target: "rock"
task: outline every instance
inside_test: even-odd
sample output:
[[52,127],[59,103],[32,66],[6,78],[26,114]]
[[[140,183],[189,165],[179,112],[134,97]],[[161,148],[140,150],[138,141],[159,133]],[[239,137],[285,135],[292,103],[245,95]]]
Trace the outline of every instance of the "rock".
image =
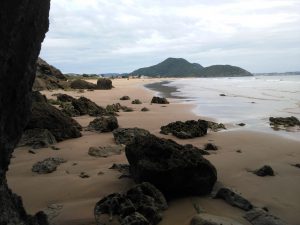
[[141,214],[137,212],[135,212],[127,216],[123,219],[122,218],[121,225],[151,225],[147,219]]
[[51,149],[54,150],[60,150],[60,148],[55,146],[51,146]]
[[97,80],[97,87],[96,89],[104,90],[108,90],[113,88],[112,83],[112,81],[110,79],[106,78],[101,78]]
[[130,97],[128,96],[123,96],[119,99],[122,100],[130,100]]
[[62,94],[60,93],[56,96],[58,101],[63,102],[71,102],[77,99],[75,99],[75,98],[66,94]]
[[110,132],[118,128],[119,127],[117,119],[115,116],[111,116],[105,117],[106,116],[102,116],[100,117],[95,119],[89,123],[87,130],[99,132]]
[[151,103],[160,104],[169,104],[169,103],[166,98],[162,98],[160,97],[154,96],[151,101]]
[[271,127],[272,126],[282,126],[287,127],[300,126],[300,122],[296,117],[292,116],[290,117],[270,117],[269,119]]
[[36,172],[40,174],[44,174],[51,173],[56,170],[57,166],[61,164],[66,162],[66,160],[65,159],[56,157],[57,158],[50,157],[52,158],[48,158],[42,161],[40,161],[34,164],[32,168],[32,172]]
[[74,109],[78,111],[80,115],[85,115],[87,114],[91,116],[102,116],[107,114],[106,110],[102,107],[99,106],[94,102],[89,99],[84,97],[80,97],[79,99],[76,99],[72,101],[72,106],[73,104]]
[[142,102],[138,99],[133,100],[131,103],[134,104],[142,104]]
[[181,139],[185,139],[203,136],[207,134],[208,125],[207,121],[203,120],[199,120],[197,121],[193,120],[189,120],[184,122],[180,121],[173,122],[161,127],[161,131],[160,133],[164,134],[168,135],[167,134],[171,133],[175,136]]
[[115,103],[117,104],[107,105],[106,107],[106,111],[111,113],[118,112],[122,109],[122,107],[120,103]]
[[79,175],[79,177],[85,179],[83,178],[88,178],[91,176],[89,175],[85,172],[81,172]]
[[213,186],[217,179],[217,172],[214,166],[207,160],[203,158],[201,152],[193,148],[180,145],[171,140],[161,139],[153,135],[148,135],[146,136],[136,136],[133,142],[127,145],[125,149],[126,156],[130,166],[130,172],[136,182],[150,182],[162,191],[166,196],[199,195],[209,194],[211,191]]
[[274,172],[272,168],[270,166],[266,165],[265,165],[259,169],[255,171],[254,170],[254,174],[256,174],[258,176],[274,176]]
[[300,163],[295,164],[291,165],[294,166],[298,168],[300,168]]
[[247,124],[243,123],[240,123],[236,125],[242,126],[245,126]]
[[99,157],[106,157],[114,155],[120,155],[125,149],[125,147],[121,145],[116,145],[112,146],[96,147],[90,147],[88,153],[90,156]]
[[35,154],[37,153],[33,150],[31,149],[27,151],[29,152],[27,153]]
[[255,208],[245,213],[244,218],[254,225],[288,225],[286,224],[288,223],[284,222],[275,216],[274,216],[270,214],[264,210],[259,208]]
[[34,129],[36,128],[49,130],[53,135],[57,141],[60,141],[72,138],[76,138],[81,136],[80,129],[81,131],[81,126],[73,119],[62,112],[53,106],[47,103],[37,102],[33,102],[32,107],[32,115],[30,120],[25,129]]
[[122,173],[124,172],[128,172],[129,174],[129,164],[115,164],[115,163],[108,169],[113,169],[117,170]]
[[0,149],[0,225],[46,225],[48,224],[46,215],[42,212],[38,212],[33,216],[28,215],[23,206],[22,198],[9,189],[7,183],[6,174],[13,151],[19,141],[30,116],[31,98],[31,91],[34,80],[36,69],[36,61],[40,52],[42,42],[48,29],[49,23],[48,19],[50,6],[50,1],[26,0],[19,1],[1,0],[0,7],[0,66]]
[[77,79],[75,80],[70,83],[70,87],[73,89],[96,89],[97,87],[97,85],[86,81],[85,80]]
[[227,95],[223,94],[219,94],[219,96],[222,96],[223,97]]
[[130,112],[134,111],[133,108],[125,106],[122,106],[122,110],[125,112]]
[[198,148],[190,144],[186,144],[185,146],[184,144],[184,149],[189,150],[187,149],[200,152],[201,155],[210,155],[210,153],[204,150]]
[[45,95],[43,95],[38,91],[32,91],[31,94],[32,102],[36,102],[47,103],[48,100],[47,99]]
[[94,209],[94,213],[97,223],[100,224],[104,221],[101,221],[101,217],[104,213],[110,215],[110,220],[113,220],[113,216],[118,216],[118,219],[122,225],[156,225],[161,221],[162,217],[161,212],[166,209],[168,206],[164,197],[161,192],[150,183],[142,183],[137,185],[132,188],[124,195],[117,193],[111,194],[97,202]]
[[225,125],[221,123],[216,123],[211,121],[207,121],[208,123],[208,128],[215,132],[220,131],[218,130],[226,129]]
[[207,143],[206,145],[205,143],[204,150],[211,150],[215,151],[219,149],[218,148],[215,144],[211,143]]
[[140,110],[143,112],[149,111],[149,109],[145,107],[144,107]]
[[46,209],[43,210],[44,212],[47,216],[50,223],[50,225],[55,225],[55,222],[53,221],[56,217],[60,215],[62,208],[63,210],[63,205],[61,204],[51,204],[49,205],[48,205]]
[[190,223],[190,225],[242,225],[242,224],[236,221],[229,218],[227,218],[219,216],[209,214],[205,213],[200,213],[202,214],[198,214],[193,217]]
[[37,61],[36,62],[36,76],[38,77],[42,75],[46,75],[52,77],[54,77],[60,80],[64,80],[66,81],[67,79],[62,73],[60,70],[51,65],[50,65],[45,61],[41,58],[39,57]]
[[220,188],[217,193],[215,197],[216,198],[220,198],[224,200],[231,205],[237,207],[246,211],[250,210],[254,207],[253,206],[249,201],[227,188]]
[[27,145],[32,147],[33,149],[44,148],[48,147],[53,144],[56,144],[56,140],[55,138],[49,130],[36,128],[37,129],[33,129],[25,130],[20,141],[18,145],[20,146],[24,146]]
[[235,151],[238,153],[242,153],[242,150],[239,149]]
[[60,107],[61,107],[61,111],[68,116],[71,117],[79,116],[80,114],[80,112],[74,108],[73,104],[70,102],[61,102]]
[[115,130],[114,129],[113,134],[114,138],[116,143],[118,144],[122,144],[126,145],[131,143],[137,135],[138,136],[146,136],[150,135],[150,132],[144,129],[138,128],[119,128]]

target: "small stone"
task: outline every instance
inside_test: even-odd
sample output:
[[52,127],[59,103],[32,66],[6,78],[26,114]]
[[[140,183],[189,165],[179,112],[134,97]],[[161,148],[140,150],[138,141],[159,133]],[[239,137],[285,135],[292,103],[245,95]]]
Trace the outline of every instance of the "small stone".
[[41,174],[45,174],[50,173],[56,170],[57,166],[61,164],[66,162],[66,160],[62,158],[56,157],[57,158],[50,157],[52,158],[48,158],[42,161],[40,161],[34,164],[32,168],[32,171]]
[[143,112],[149,111],[149,109],[145,107],[144,107],[140,110]]
[[133,100],[131,103],[134,104],[142,104],[142,102],[138,99]]
[[103,175],[105,173],[103,171],[99,171],[97,175]]
[[242,153],[242,150],[239,149],[235,151],[238,153]]
[[85,172],[81,172],[79,176],[79,177],[84,178],[89,178],[91,176],[89,175]]
[[76,166],[77,164],[78,163],[73,163],[72,166]]
[[215,144],[211,143],[207,143],[204,147],[204,150],[213,150],[214,151],[218,150],[218,148]]
[[258,176],[274,176],[274,172],[272,168],[270,166],[266,165],[265,165],[259,169],[255,171],[254,170],[254,174],[256,174]]
[[292,165],[298,168],[300,168],[300,164],[296,163],[298,164],[294,164]]
[[221,94],[218,96],[227,96],[225,94]]
[[245,126],[247,124],[243,123],[240,123],[236,125],[242,126]]
[[51,146],[51,149],[54,150],[60,150],[60,148],[55,146]]
[[27,153],[35,154],[37,153],[33,150],[31,149],[27,151],[29,152]]
[[123,96],[119,99],[122,100],[130,100],[130,97],[128,96]]

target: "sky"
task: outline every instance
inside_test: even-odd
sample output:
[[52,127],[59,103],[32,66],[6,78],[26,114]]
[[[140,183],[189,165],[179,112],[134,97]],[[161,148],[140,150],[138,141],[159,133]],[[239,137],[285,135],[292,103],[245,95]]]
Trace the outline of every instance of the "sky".
[[50,27],[42,46],[41,57],[65,73],[103,73],[116,72],[120,73],[131,72],[136,69],[156,64],[169,57],[184,58],[191,62],[207,66],[218,64],[227,64],[239,66],[253,73],[264,72],[300,71],[300,0],[51,0],[50,21]]

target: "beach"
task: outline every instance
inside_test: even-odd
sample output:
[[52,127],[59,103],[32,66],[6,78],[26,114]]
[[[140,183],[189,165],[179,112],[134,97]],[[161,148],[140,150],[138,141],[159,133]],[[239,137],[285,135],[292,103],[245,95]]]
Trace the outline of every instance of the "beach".
[[[114,88],[110,90],[97,90],[80,93],[73,91],[41,91],[50,100],[55,93],[65,93],[74,97],[84,96],[101,106],[116,103],[132,107],[134,112],[119,112],[118,121],[121,128],[137,127],[143,128],[160,137],[169,138],[181,144],[192,144],[200,148],[209,142],[218,146],[219,150],[205,157],[217,168],[218,180],[216,187],[225,186],[239,193],[255,205],[261,207],[267,207],[271,213],[292,225],[300,224],[298,213],[300,209],[300,170],[292,165],[300,162],[300,141],[269,133],[241,129],[229,129],[236,126],[228,121],[224,122],[228,130],[216,132],[210,132],[204,137],[183,140],[170,135],[166,136],[159,133],[161,126],[179,120],[183,121],[193,119],[220,120],[204,116],[200,116],[195,113],[196,105],[186,102],[182,102],[180,98],[169,98],[170,104],[166,105],[150,104],[151,99],[157,92],[144,88],[145,84],[160,82],[165,79],[113,79]],[[124,152],[120,155],[112,156],[105,158],[96,158],[87,154],[90,146],[107,146],[115,143],[111,132],[101,134],[83,130],[80,138],[66,140],[55,145],[61,149],[56,151],[49,148],[38,149],[36,154],[28,153],[29,147],[20,147],[15,149],[7,176],[8,183],[14,192],[22,196],[25,208],[32,214],[45,209],[50,205],[57,204],[59,209],[53,220],[54,224],[65,225],[69,224],[82,225],[95,224],[93,210],[96,202],[109,194],[116,192],[124,192],[134,185],[133,181],[127,178],[119,179],[120,172],[109,169],[113,163],[127,163]],[[224,201],[219,199],[212,199],[210,195],[203,197],[190,197],[169,201],[169,209],[164,212],[160,225],[188,225],[192,217],[197,214],[193,205],[198,203],[205,212],[214,215],[227,217],[246,225],[251,224],[243,218],[243,211],[228,204]],[[68,161],[60,165],[55,172],[43,175],[34,173],[31,170],[33,164],[46,158],[55,156],[62,157]],[[264,165],[271,165],[275,172],[275,177],[260,177],[250,172]],[[89,116],[74,117],[84,128],[95,118]],[[140,99],[143,103],[139,105],[132,105],[130,101],[120,101],[119,98],[125,95],[130,96],[131,100]],[[82,171],[91,176],[85,179],[78,177]],[[140,110],[145,106],[151,110],[145,113]]]

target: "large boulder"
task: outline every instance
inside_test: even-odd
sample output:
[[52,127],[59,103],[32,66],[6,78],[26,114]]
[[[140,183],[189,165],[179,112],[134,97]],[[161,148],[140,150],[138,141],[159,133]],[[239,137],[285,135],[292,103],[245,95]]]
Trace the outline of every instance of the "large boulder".
[[111,116],[105,117],[107,116],[104,116],[97,118],[90,122],[87,129],[91,131],[102,132],[110,132],[118,128],[119,127],[117,119],[115,116]]
[[134,141],[135,137],[140,136],[146,136],[150,135],[150,132],[144,129],[138,128],[134,127],[136,128],[119,128],[113,131],[113,135],[116,143],[118,144],[122,144],[126,145],[129,144]]
[[91,83],[84,80],[79,79],[75,79],[77,80],[71,81],[70,86],[73,89],[96,89],[96,84]]
[[55,158],[51,157],[52,158],[48,158],[42,161],[40,161],[34,164],[32,168],[32,172],[35,172],[40,174],[44,174],[51,173],[55,171],[59,165],[66,162],[66,160],[62,158],[56,157]]
[[35,149],[41,148],[48,147],[54,144],[56,144],[56,140],[52,133],[48,130],[47,129],[43,129],[35,128],[36,129],[31,129],[25,130],[20,141],[18,145],[21,146],[26,146],[24,145],[30,146]]
[[208,122],[204,120],[199,120],[197,121],[193,120],[189,120],[184,122],[180,121],[173,122],[161,127],[161,131],[160,133],[164,134],[168,135],[167,134],[171,133],[175,136],[182,139],[186,139],[190,138],[199,137],[203,136],[207,134],[208,124]]
[[113,88],[112,83],[112,81],[110,79],[106,78],[101,78],[97,80],[96,90],[97,89],[104,90],[108,90]]
[[275,127],[275,128],[279,126],[288,127],[300,126],[300,122],[296,117],[292,116],[290,117],[271,117],[269,118],[270,124],[271,126]]
[[287,225],[287,223],[283,221],[279,218],[269,213],[262,209],[258,208],[254,208],[246,213],[244,216],[244,218],[254,225]]
[[48,15],[49,17],[50,0],[1,0],[0,7],[0,79],[0,178],[0,225],[48,225],[47,219],[45,213],[39,212],[33,216],[28,215],[23,206],[21,197],[11,191],[7,185],[6,174],[13,151],[18,142],[29,119],[31,112],[31,91],[34,80],[36,68],[36,61],[40,51],[42,41],[44,40],[49,24]]
[[162,98],[160,97],[154,96],[151,101],[151,103],[160,104],[169,104],[169,103],[166,98]]
[[217,179],[217,172],[214,166],[202,156],[201,152],[190,146],[182,146],[171,140],[161,139],[153,135],[149,135],[145,136],[137,136],[132,143],[128,144],[125,149],[126,156],[130,165],[130,171],[136,182],[149,182],[153,184],[163,192],[166,196],[197,195],[204,195],[210,193]]
[[96,103],[85,97],[79,97],[81,98],[72,100],[72,104],[74,108],[74,109],[78,111],[80,115],[85,115],[87,114],[91,116],[102,116],[107,114],[107,113],[106,109],[97,105]]
[[117,193],[111,194],[97,202],[94,211],[95,216],[97,224],[101,224],[104,222],[101,215],[106,214],[112,216],[117,215],[121,225],[156,225],[161,221],[162,217],[162,211],[167,209],[168,207],[166,200],[161,192],[150,183],[144,182],[133,187],[124,195]]
[[38,128],[43,129],[48,129],[53,135],[57,141],[62,141],[66,139],[75,138],[82,136],[80,132],[81,127],[75,120],[70,117],[66,115],[58,109],[51,105],[47,103],[41,102],[33,102],[32,107],[32,114],[31,118],[26,127],[26,130]]
[[39,57],[36,63],[37,64],[36,71],[36,75],[37,77],[42,75],[46,75],[52,77],[54,77],[61,80],[67,80],[67,78],[63,75],[61,71],[53,66],[48,64],[48,63]]

